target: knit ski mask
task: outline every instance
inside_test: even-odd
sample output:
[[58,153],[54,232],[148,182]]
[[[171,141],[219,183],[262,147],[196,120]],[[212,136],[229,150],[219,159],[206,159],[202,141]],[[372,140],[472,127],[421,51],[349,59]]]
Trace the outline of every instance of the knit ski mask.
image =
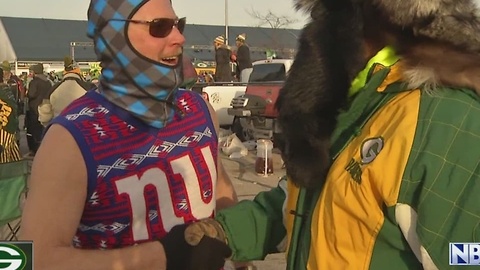
[[99,89],[102,94],[115,104],[127,110],[139,119],[156,128],[161,128],[172,121],[178,109],[174,101],[175,93],[182,82],[181,59],[176,67],[165,66],[160,63],[145,57],[136,51],[129,42],[127,33],[128,23],[122,20],[131,19],[136,12],[150,0],[131,0],[127,1],[109,0],[91,0],[88,12],[88,26],[87,35],[94,40],[96,55],[101,62],[102,72]]

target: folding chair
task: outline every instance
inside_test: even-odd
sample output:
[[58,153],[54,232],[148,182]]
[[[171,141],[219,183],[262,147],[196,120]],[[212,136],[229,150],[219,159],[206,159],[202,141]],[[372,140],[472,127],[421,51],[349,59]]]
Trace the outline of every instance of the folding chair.
[[0,164],[0,228],[2,228],[5,233],[0,239],[9,241],[18,240],[17,235],[20,228],[20,219],[22,212],[23,203],[26,197],[27,190],[28,166],[28,160],[21,160],[19,161]]

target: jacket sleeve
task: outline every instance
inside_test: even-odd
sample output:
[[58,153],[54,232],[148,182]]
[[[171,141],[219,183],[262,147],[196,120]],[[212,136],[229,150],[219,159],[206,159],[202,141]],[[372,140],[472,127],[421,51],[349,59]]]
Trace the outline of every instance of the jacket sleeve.
[[260,192],[252,201],[248,200],[242,201],[230,208],[224,209],[218,212],[215,219],[221,224],[226,233],[228,244],[233,252],[232,261],[241,261],[260,260],[265,258],[267,254],[280,252],[277,247],[287,235],[283,221],[283,209],[286,198],[285,188],[281,184],[286,181],[283,178],[277,187],[265,192]]
[[32,80],[29,84],[27,97],[30,99],[33,99],[37,97],[38,93],[38,85],[36,81]]

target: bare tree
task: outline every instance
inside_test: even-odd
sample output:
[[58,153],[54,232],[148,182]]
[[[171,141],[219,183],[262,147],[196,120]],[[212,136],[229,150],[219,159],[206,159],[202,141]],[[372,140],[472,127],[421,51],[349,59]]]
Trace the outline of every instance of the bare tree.
[[[287,31],[291,34],[296,38],[298,37],[292,33],[287,28],[292,24],[298,22],[298,20],[284,15],[278,15],[274,13],[270,10],[267,13],[263,14],[257,11],[251,6],[250,10],[245,10],[247,14],[257,21],[256,27],[268,26],[273,29],[283,29]],[[271,35],[271,40],[268,44],[264,44],[269,50],[273,50],[277,52],[281,52],[286,55],[293,55],[292,49],[284,48],[283,44],[279,41],[278,35],[281,34],[277,31],[273,31]]]
[[266,14],[263,14],[255,10],[254,10],[252,6],[250,10],[246,10],[246,13],[259,22],[258,23],[255,27],[268,26],[269,26],[274,29],[279,29],[286,28],[292,24],[298,22],[298,20],[284,15],[281,16],[276,14],[269,10]]

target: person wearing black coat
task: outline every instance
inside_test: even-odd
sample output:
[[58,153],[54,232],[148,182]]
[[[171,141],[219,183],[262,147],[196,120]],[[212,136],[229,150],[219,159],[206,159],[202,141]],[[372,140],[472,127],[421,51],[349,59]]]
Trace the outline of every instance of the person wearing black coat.
[[225,40],[223,36],[219,36],[214,39],[216,68],[215,73],[215,81],[220,82],[229,82],[233,81],[232,71],[230,65],[230,61],[232,53],[229,47],[225,44]]
[[26,115],[26,123],[27,143],[30,151],[30,155],[35,155],[39,147],[41,142],[44,129],[42,125],[38,120],[39,116],[38,110],[38,106],[42,103],[43,99],[48,99],[51,93],[52,88],[52,84],[44,73],[43,65],[40,63],[34,65],[30,67],[30,70],[33,74],[33,79],[29,84],[27,97],[28,99],[28,105]]
[[237,36],[236,41],[237,50],[236,59],[237,68],[236,69],[237,78],[241,81],[243,81],[242,74],[243,70],[252,68],[252,63],[250,55],[250,50],[248,46],[247,46],[245,42],[246,38],[246,34],[241,34]]

